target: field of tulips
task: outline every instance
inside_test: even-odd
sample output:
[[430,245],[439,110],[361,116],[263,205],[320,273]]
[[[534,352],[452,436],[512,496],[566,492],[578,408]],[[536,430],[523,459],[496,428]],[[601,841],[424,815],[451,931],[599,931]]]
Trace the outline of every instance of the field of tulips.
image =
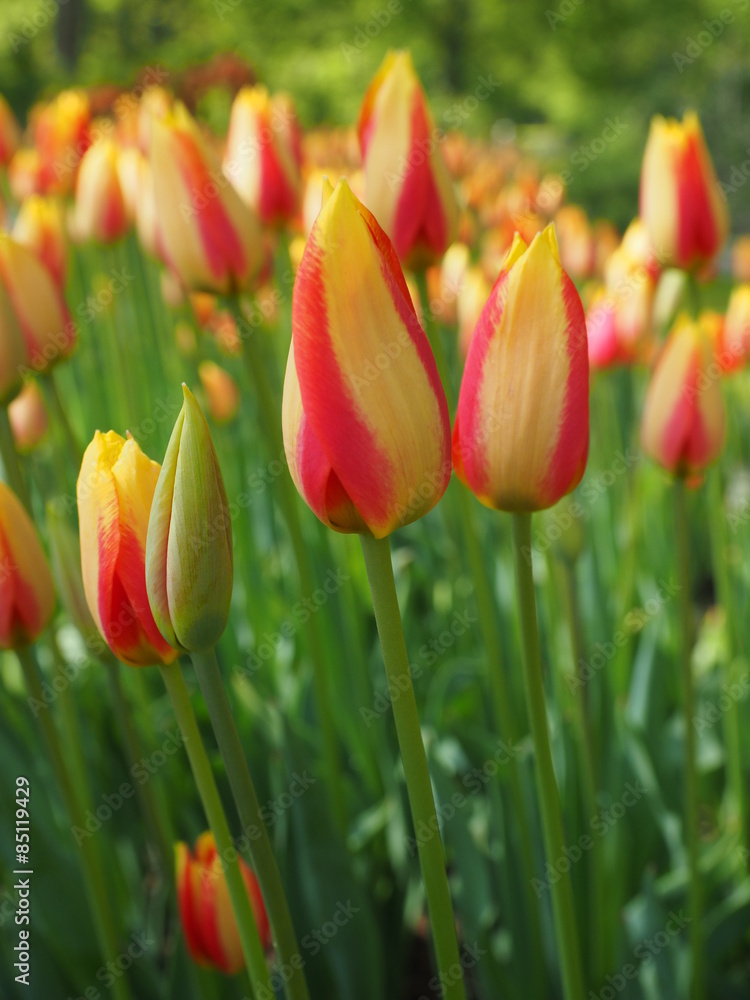
[[134,89],[68,89],[33,107],[22,127],[0,97],[3,222],[0,253],[0,998],[46,1000],[719,1000],[747,998],[750,987],[750,668],[747,623],[750,600],[750,236],[735,232],[697,114],[653,119],[644,140],[639,201],[623,234],[570,200],[566,178],[504,137],[475,138],[437,125],[408,51],[388,52],[350,128],[301,129],[291,98],[227,75],[228,134],[214,134],[188,95],[149,80]]

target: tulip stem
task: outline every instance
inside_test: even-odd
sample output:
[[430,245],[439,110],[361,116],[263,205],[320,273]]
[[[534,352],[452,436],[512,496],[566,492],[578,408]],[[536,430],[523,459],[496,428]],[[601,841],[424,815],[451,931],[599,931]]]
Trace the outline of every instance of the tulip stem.
[[33,518],[30,496],[17,454],[9,418],[7,406],[3,405],[0,408],[0,456],[2,460],[7,481],[20,500],[29,515]]
[[377,539],[367,535],[360,535],[389,689],[418,850],[438,968],[443,986],[443,996],[449,1000],[465,1000],[465,991],[461,969],[455,922],[446,870],[446,864],[412,682],[392,567],[389,538]]
[[[328,673],[328,658],[317,618],[314,614],[308,624],[316,708],[322,733],[323,755],[328,779],[327,783],[334,817],[338,830],[343,833],[346,829],[346,809],[343,794],[344,785],[335,728],[330,706],[333,702]],[[284,454],[281,426],[280,401],[276,400],[269,380],[267,366],[259,341],[260,333],[255,329],[246,330],[247,325],[235,298],[228,299],[242,337],[245,366],[256,390],[256,398],[263,432],[267,438],[272,456],[276,458]],[[295,489],[289,475],[283,472],[279,479],[280,497],[297,565],[302,590],[305,595],[312,595],[315,589],[314,572],[299,518]]]
[[689,878],[688,899],[690,918],[690,943],[692,958],[692,974],[690,996],[695,1000],[702,1000],[704,993],[702,924],[702,897],[698,857],[698,829],[699,817],[695,730],[695,695],[692,668],[693,626],[689,550],[689,529],[685,480],[677,477],[674,483],[674,507],[680,605],[681,644],[680,655],[685,735],[684,836],[687,853]]
[[[84,827],[87,804],[68,766],[68,758],[63,751],[59,735],[44,696],[40,669],[32,647],[26,646],[16,651],[24,676],[29,695],[35,702],[35,712],[43,735],[72,829]],[[86,835],[79,844],[85,886],[100,951],[105,962],[113,963],[119,955],[118,936],[110,904],[110,894],[106,886],[98,843],[93,837]],[[75,744],[75,727],[68,724],[66,735],[68,750],[73,753],[73,774],[80,770],[82,763]],[[119,1000],[129,1000],[130,992],[123,975],[112,980],[112,993]],[[66,702],[66,691],[58,695],[66,715],[66,721],[70,724],[70,707]]]
[[239,866],[239,857],[232,840],[227,820],[189,696],[178,661],[166,666],[159,666],[183,738],[194,778],[207,820],[213,834],[236,920],[243,952],[254,991],[257,996],[274,996],[261,940],[253,913],[247,888]]
[[[547,860],[552,864],[564,855],[566,844],[560,796],[555,776],[549,737],[535,594],[531,560],[526,554],[531,551],[531,515],[527,513],[513,513],[514,558],[524,663],[524,682],[538,777],[537,788]],[[565,1000],[584,1000],[584,985],[571,878],[569,868],[560,872],[559,880],[551,886],[552,908],[562,974]]]
[[299,949],[281,878],[262,814],[260,805],[219,669],[215,649],[204,652],[190,654],[192,660],[227,774],[244,833],[249,843],[250,854],[267,910],[277,950],[279,964],[292,973],[286,984],[286,993],[289,1000],[310,1000],[304,973],[299,961]]

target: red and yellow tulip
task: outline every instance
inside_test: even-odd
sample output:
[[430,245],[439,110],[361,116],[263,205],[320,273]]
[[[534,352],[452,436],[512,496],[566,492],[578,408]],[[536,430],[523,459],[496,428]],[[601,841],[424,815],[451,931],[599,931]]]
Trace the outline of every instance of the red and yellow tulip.
[[0,94],[0,165],[5,166],[11,161],[18,147],[20,139],[20,129],[17,121],[6,99]]
[[179,103],[164,119],[152,118],[151,155],[160,249],[168,266],[177,273],[186,288],[228,294],[249,288],[262,266],[260,227],[257,217],[242,201],[226,176],[222,173],[218,160],[184,106]]
[[264,87],[259,86],[252,88],[246,87],[239,91],[232,106],[224,165],[225,172],[242,198],[259,217],[264,224],[271,225],[286,222],[293,218],[299,207],[301,189],[299,135],[294,113],[287,103],[272,99]]
[[734,288],[730,296],[722,329],[720,345],[718,351],[719,362],[725,371],[732,372],[746,365],[750,356],[750,283],[744,283]]
[[53,613],[55,601],[52,575],[31,519],[16,496],[9,487],[0,481],[0,649],[13,649],[34,642],[46,627]]
[[426,514],[444,494],[450,475],[450,437],[447,404],[427,338],[418,321],[396,254],[383,230],[342,179],[333,191],[327,186],[325,202],[310,235],[295,281],[292,316],[293,337],[286,374],[282,412],[284,442],[292,478],[304,499],[322,522],[338,531],[372,533],[378,539]]
[[720,382],[721,371],[715,359],[715,346],[705,325],[683,314],[679,316],[655,365],[647,391],[641,425],[641,443],[645,452],[673,475],[695,480],[720,455],[725,439],[725,413]]
[[117,657],[132,667],[171,662],[178,654],[163,638],[157,627],[148,602],[145,574],[145,550],[149,516],[159,474],[159,465],[147,458],[133,438],[126,440],[113,431],[97,432],[85,452],[77,484],[83,582],[89,608],[102,636]]
[[8,406],[8,415],[16,449],[20,453],[27,453],[34,449],[46,434],[49,423],[48,415],[42,394],[36,381],[32,379],[26,383],[20,393]]
[[88,148],[81,161],[75,186],[75,207],[72,225],[76,240],[81,242],[90,240],[105,244],[117,241],[129,228],[129,220],[118,169],[119,150],[113,141],[100,139]]
[[59,360],[68,356],[75,345],[76,329],[61,290],[48,269],[33,251],[6,235],[0,234],[0,279],[6,290],[25,340],[28,364],[37,372],[44,372]]
[[457,203],[425,94],[414,69],[410,52],[389,52],[366,92],[359,116],[357,127],[365,172],[366,203],[390,238],[403,265],[413,269],[421,268],[440,259],[455,237],[458,219]]
[[12,237],[18,242],[32,249],[49,270],[59,288],[64,290],[67,279],[69,249],[64,208],[62,202],[56,198],[39,195],[31,195],[25,199],[21,205],[12,230]]
[[647,229],[658,260],[665,265],[686,269],[699,268],[712,260],[722,247],[728,235],[729,221],[726,199],[719,186],[698,117],[694,112],[687,112],[682,122],[657,116],[652,120],[642,165],[640,191],[640,214]]
[[457,475],[486,506],[509,511],[533,511],[550,507],[578,485],[586,465],[589,438],[588,355],[584,311],[575,287],[561,265],[553,226],[549,226],[528,245],[517,235],[479,320],[467,356],[453,436],[453,458]]
[[[225,876],[212,833],[206,832],[199,837],[192,854],[188,845],[181,842],[175,845],[176,881],[181,922],[188,950],[193,960],[202,965],[215,968],[228,975],[238,973],[245,965],[239,934],[231,904]],[[269,948],[271,943],[269,922],[257,880],[247,864],[239,858],[239,864],[248,892],[259,935],[264,948]]]

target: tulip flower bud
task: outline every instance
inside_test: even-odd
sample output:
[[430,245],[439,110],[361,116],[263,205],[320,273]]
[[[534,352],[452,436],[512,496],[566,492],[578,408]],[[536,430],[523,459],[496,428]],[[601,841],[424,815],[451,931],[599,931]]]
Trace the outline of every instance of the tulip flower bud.
[[393,246],[371,213],[360,203],[342,179],[332,193],[328,185],[324,205],[310,235],[294,284],[292,316],[293,338],[287,367],[282,408],[284,443],[292,478],[311,509],[326,525],[339,531],[371,533],[378,539],[426,514],[440,500],[450,477],[448,414],[446,400],[426,336],[419,323]]
[[83,90],[72,89],[61,91],[49,104],[33,109],[30,116],[33,126],[34,142],[41,159],[40,181],[42,193],[66,195],[72,192],[80,159],[90,145],[91,108],[87,94]]
[[366,178],[366,203],[391,239],[402,264],[412,269],[419,269],[439,260],[455,237],[458,219],[458,208],[452,184],[439,143],[434,140],[435,128],[424,92],[414,69],[410,52],[389,52],[367,90],[360,112],[357,127]]
[[77,242],[94,241],[107,244],[117,241],[128,229],[129,221],[118,169],[118,150],[114,143],[107,139],[100,139],[89,147],[81,160],[75,187],[75,206],[73,220],[73,231]]
[[243,202],[219,167],[218,161],[204,140],[196,124],[180,103],[164,120],[152,119],[151,158],[161,251],[167,263],[178,275],[186,288],[230,294],[250,287],[262,264],[260,229],[256,216]]
[[640,214],[646,226],[658,259],[667,266],[692,269],[710,262],[722,247],[728,235],[729,221],[726,199],[718,183],[697,115],[688,111],[681,122],[659,116],[653,117],[642,164],[640,194]]
[[560,261],[567,273],[578,279],[584,279],[591,275],[595,262],[596,249],[593,231],[586,212],[579,205],[570,204],[561,206],[555,217],[555,228],[559,244]]
[[46,627],[53,614],[55,601],[53,580],[46,558],[31,520],[20,502],[8,486],[0,481],[0,649],[14,649],[34,642]]
[[223,632],[228,619],[233,585],[233,565],[231,519],[223,480],[205,417],[191,392],[183,385],[184,402],[171,436],[156,489],[148,530],[146,550],[146,577],[149,599],[155,620],[163,636],[175,647],[193,652],[204,651],[214,646]]
[[457,308],[457,314],[459,333],[459,348],[462,358],[466,358],[474,331],[491,290],[491,287],[480,267],[471,267],[467,272],[463,286],[459,293]]
[[656,362],[646,394],[641,427],[641,441],[644,452],[674,475],[695,479],[717,458],[723,447],[726,433],[724,404],[721,391],[719,366],[714,359],[714,346],[706,329],[683,313],[678,318],[662,351]]
[[69,249],[64,210],[61,202],[55,198],[38,195],[31,195],[23,201],[13,227],[12,234],[13,239],[34,251],[50,272],[59,288],[64,291],[67,279]]
[[[238,973],[245,964],[240,938],[230,899],[225,876],[213,836],[209,831],[199,836],[192,854],[188,845],[182,842],[175,845],[176,885],[181,922],[188,950],[194,961],[201,965],[212,966],[228,975]],[[259,885],[249,866],[240,857],[239,864],[247,889],[260,938],[265,950],[271,946],[270,927]]]
[[8,295],[25,341],[28,362],[36,372],[45,372],[57,361],[69,355],[75,343],[76,330],[60,288],[56,284],[51,274],[34,252],[6,235],[0,234],[0,280]]
[[104,648],[97,626],[90,613],[84,589],[81,567],[81,554],[79,537],[62,502],[48,502],[46,506],[46,524],[49,542],[52,573],[63,607],[89,648]]
[[5,166],[11,161],[18,147],[20,139],[20,129],[17,121],[6,99],[0,94],[0,165]]
[[293,218],[298,208],[301,190],[300,163],[298,157],[296,122],[293,111],[270,98],[266,89],[259,86],[242,88],[235,98],[231,112],[224,163],[224,170],[242,199],[267,225],[284,223]]
[[233,420],[237,414],[240,403],[240,395],[238,387],[231,375],[224,369],[212,361],[203,361],[199,366],[198,372],[212,419],[219,424],[227,423]]
[[134,667],[171,662],[177,654],[160,634],[149,606],[145,574],[145,553],[149,514],[159,474],[159,465],[148,458],[132,438],[127,441],[113,431],[104,434],[98,431],[84,454],[77,485],[83,584],[89,609],[101,634],[117,658]]
[[576,487],[585,469],[589,443],[588,353],[584,313],[577,291],[561,265],[554,230],[551,224],[527,246],[517,234],[478,322],[466,360],[453,436],[453,459],[457,475],[486,506],[509,511],[533,511],[550,507]]
[[24,386],[19,394],[8,406],[8,415],[16,449],[20,453],[24,454],[32,451],[43,438],[48,429],[49,423],[47,410],[40,390],[36,381],[30,380]]
[[744,366],[750,357],[750,284],[746,283],[735,287],[731,294],[727,307],[718,353],[720,363],[724,371],[733,372]]

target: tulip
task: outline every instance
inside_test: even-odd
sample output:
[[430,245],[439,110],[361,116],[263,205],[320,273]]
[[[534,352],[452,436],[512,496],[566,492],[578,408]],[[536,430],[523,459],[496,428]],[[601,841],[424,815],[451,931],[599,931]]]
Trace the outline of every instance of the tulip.
[[40,177],[40,189],[43,193],[64,195],[72,192],[80,159],[91,143],[91,110],[88,97],[84,91],[72,89],[60,92],[49,104],[32,110],[31,116],[35,145],[40,155],[41,164]]
[[75,343],[76,330],[63,295],[49,271],[33,251],[5,235],[0,234],[0,282],[4,285],[24,337],[28,361],[36,372],[46,372],[56,361],[69,356]]
[[7,166],[16,152],[20,139],[20,129],[17,121],[6,99],[0,94],[0,165]]
[[367,91],[360,111],[357,128],[365,172],[367,205],[390,237],[402,264],[412,269],[420,269],[439,260],[455,237],[458,218],[458,210],[452,183],[439,144],[435,139],[435,128],[425,95],[408,51],[388,53]]
[[0,482],[0,649],[15,649],[34,642],[46,627],[53,614],[55,600],[52,576],[38,537],[29,516],[16,496],[5,483]]
[[12,237],[18,242],[34,251],[50,272],[59,288],[64,290],[67,278],[69,250],[64,209],[62,203],[57,199],[40,195],[31,195],[23,201],[12,230]]
[[0,279],[0,405],[5,406],[18,394],[22,387],[22,373],[28,361],[28,356],[24,337],[10,297]]
[[118,170],[118,150],[114,143],[106,139],[100,139],[88,148],[81,160],[76,182],[73,227],[76,239],[81,242],[91,240],[101,243],[113,243],[128,230],[129,220]]
[[669,266],[690,269],[698,268],[710,262],[722,247],[728,235],[729,221],[726,199],[719,186],[699,121],[694,112],[687,112],[681,123],[658,116],[653,117],[642,164],[640,194],[640,212],[659,260]]
[[296,214],[300,200],[301,186],[298,131],[293,110],[280,104],[270,97],[264,87],[245,87],[239,91],[232,106],[224,162],[224,170],[245,203],[268,225],[287,222]]
[[554,229],[551,224],[528,245],[517,235],[478,322],[466,360],[453,436],[453,456],[456,473],[485,506],[516,512],[528,512],[551,507],[578,484],[585,469],[589,442],[588,353],[583,307],[573,284],[561,265]]
[[705,468],[717,458],[723,447],[725,436],[725,414],[720,382],[720,371],[714,360],[714,346],[705,328],[685,314],[680,314],[655,365],[646,394],[641,427],[641,441],[644,452],[674,475],[698,481]]
[[220,169],[217,159],[203,138],[196,124],[180,103],[164,120],[152,118],[151,158],[161,251],[167,263],[178,275],[187,288],[228,294],[249,288],[260,269],[262,262],[259,222],[254,214],[244,203]]
[[732,245],[731,256],[731,272],[732,276],[736,281],[743,282],[750,282],[750,236],[745,235],[736,237]]
[[221,424],[231,422],[237,414],[240,403],[240,395],[238,387],[231,375],[223,368],[211,361],[203,361],[199,366],[198,373],[206,398],[208,409],[213,420],[217,423]]
[[732,372],[745,365],[750,357],[750,284],[746,283],[738,286],[732,291],[726,311],[719,348],[719,361],[725,371]]
[[33,450],[46,434],[49,423],[47,411],[40,389],[36,381],[30,380],[23,388],[20,393],[10,404],[8,408],[8,415],[16,448],[19,453],[27,453]]
[[159,630],[172,646],[192,652],[202,652],[213,648],[223,632],[228,619],[233,585],[233,565],[231,519],[223,480],[205,417],[191,392],[183,385],[184,402],[171,436],[156,489],[149,523],[146,550],[146,578],[149,601]]
[[11,192],[16,202],[21,203],[28,197],[43,191],[42,175],[44,167],[38,149],[31,147],[21,147],[16,152],[8,166],[8,180]]
[[[181,923],[190,955],[200,965],[214,967],[228,975],[238,973],[245,965],[239,934],[229,895],[226,880],[213,836],[208,832],[201,835],[196,842],[194,854],[183,842],[175,844],[176,882]],[[239,865],[246,885],[262,944],[267,950],[270,946],[270,929],[262,896],[255,876],[247,864],[240,858]]]
[[482,311],[491,291],[491,287],[480,267],[472,267],[467,271],[463,285],[459,293],[457,305],[457,313],[459,337],[459,348],[462,358],[466,358],[474,331]]
[[560,259],[565,270],[575,278],[582,279],[590,276],[595,265],[596,247],[594,236],[587,214],[580,206],[571,204],[560,207],[555,217],[555,227],[559,244]]
[[440,500],[450,477],[450,437],[447,404],[427,338],[418,321],[394,248],[372,214],[360,203],[343,179],[332,192],[329,185],[324,205],[310,235],[294,285],[292,315],[293,338],[286,373],[282,409],[284,444],[292,478],[305,501],[326,525],[339,531],[370,533],[379,539],[424,515]]
[[77,486],[83,583],[89,609],[101,634],[117,658],[134,667],[171,662],[177,654],[163,638],[157,627],[148,602],[145,574],[145,553],[149,514],[159,474],[159,465],[147,458],[133,438],[126,440],[113,431],[102,433],[97,431],[83,458]]
[[154,193],[153,175],[149,161],[137,147],[127,147],[120,150],[117,160],[118,174],[128,217],[131,222],[135,222],[136,229],[141,246],[150,256],[159,258],[159,240],[157,224],[157,212]]

